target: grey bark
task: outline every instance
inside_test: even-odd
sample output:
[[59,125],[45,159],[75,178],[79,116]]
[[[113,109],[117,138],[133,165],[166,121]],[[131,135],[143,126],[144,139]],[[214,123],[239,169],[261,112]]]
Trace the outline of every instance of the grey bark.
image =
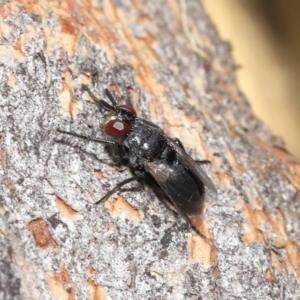
[[[116,1],[110,6],[107,1],[92,2],[94,6],[83,8],[76,1],[71,8],[65,1],[33,6],[11,2],[1,2],[0,61],[0,180],[0,222],[1,226],[0,245],[0,299],[260,299],[300,299],[298,260],[300,203],[297,189],[298,163],[283,149],[284,143],[272,134],[268,127],[256,118],[236,83],[235,66],[230,54],[230,46],[219,39],[217,33],[198,0],[189,0],[180,4],[174,1]],[[212,244],[203,240],[186,225],[185,221],[163,204],[147,183],[142,185],[135,183],[105,203],[97,206],[92,205],[118,182],[130,176],[130,169],[126,166],[116,166],[116,153],[103,145],[59,135],[56,127],[92,136],[102,137],[103,116],[81,89],[81,83],[86,83],[102,97],[105,88],[116,88],[121,100],[133,103],[139,115],[159,125],[172,137],[179,137],[194,158],[211,160],[211,166],[204,167],[218,188],[218,197],[208,197],[203,215],[205,233],[211,238]]]

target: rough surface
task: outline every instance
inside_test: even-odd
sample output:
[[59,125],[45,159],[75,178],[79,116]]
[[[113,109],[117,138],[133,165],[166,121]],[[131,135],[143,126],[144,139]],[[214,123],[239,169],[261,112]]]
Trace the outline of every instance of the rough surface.
[[[7,299],[46,299],[233,299],[300,299],[299,243],[300,219],[300,165],[284,150],[282,141],[274,137],[268,128],[256,118],[236,84],[229,45],[221,41],[198,1],[157,1],[94,1],[84,5],[79,2],[0,2],[0,136],[1,254],[0,299]],[[121,102],[131,102],[141,116],[158,124],[171,136],[179,137],[193,157],[211,160],[211,166],[205,167],[218,188],[218,197],[207,198],[202,231],[211,238],[211,244],[190,231],[186,223],[159,200],[149,185],[134,183],[105,203],[98,206],[92,205],[118,182],[132,174],[127,166],[116,165],[117,153],[103,145],[59,135],[56,127],[98,137],[103,136],[101,127],[104,117],[81,89],[83,83],[88,84],[100,96],[108,86],[118,94]]]

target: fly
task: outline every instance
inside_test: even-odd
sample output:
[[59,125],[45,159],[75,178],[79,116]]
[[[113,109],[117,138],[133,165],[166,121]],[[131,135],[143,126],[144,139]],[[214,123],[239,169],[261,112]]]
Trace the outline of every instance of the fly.
[[164,194],[166,194],[172,204],[185,220],[189,224],[204,238],[203,234],[197,229],[201,224],[201,215],[205,194],[205,186],[216,195],[217,191],[214,185],[200,165],[188,155],[179,139],[171,138],[164,133],[161,128],[146,120],[138,117],[134,108],[128,105],[119,105],[109,90],[105,88],[105,92],[110,102],[110,103],[96,97],[85,84],[83,88],[99,106],[109,112],[109,113],[103,125],[104,132],[108,135],[117,138],[117,141],[111,141],[104,139],[93,137],[83,135],[58,129],[58,132],[96,142],[113,145],[122,148],[128,155],[129,163],[132,167],[135,175],[126,179],[118,184],[96,203],[96,205],[107,199],[127,183],[141,179],[148,176],[152,177]]

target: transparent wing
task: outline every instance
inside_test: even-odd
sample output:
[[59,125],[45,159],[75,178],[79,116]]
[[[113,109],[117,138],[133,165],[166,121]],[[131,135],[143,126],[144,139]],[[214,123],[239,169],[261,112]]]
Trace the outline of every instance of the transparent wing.
[[201,213],[204,196],[204,185],[198,186],[193,177],[189,173],[184,166],[178,165],[169,165],[164,162],[160,161],[158,162],[151,162],[145,165],[145,169],[151,174],[163,191],[169,198],[177,210],[187,222],[196,228],[201,225]]
[[207,175],[206,173],[197,162],[190,157],[183,148],[182,148],[173,140],[169,138],[169,141],[174,149],[179,155],[178,158],[181,163],[191,172],[193,173],[195,177],[199,180],[208,188],[214,193],[217,194],[217,190],[215,186],[211,180]]

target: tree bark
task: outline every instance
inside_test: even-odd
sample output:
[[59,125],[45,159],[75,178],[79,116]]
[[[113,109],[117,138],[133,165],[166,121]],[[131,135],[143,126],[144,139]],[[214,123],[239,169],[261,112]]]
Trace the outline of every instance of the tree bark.
[[[299,253],[300,211],[300,165],[284,148],[284,143],[272,134],[269,128],[254,116],[247,101],[236,83],[235,66],[230,54],[230,46],[221,40],[198,0],[141,1],[46,1],[30,2],[20,0],[0,3],[0,135],[1,223],[0,248],[1,254],[0,299],[261,299],[300,299],[300,257]],[[106,192],[132,174],[127,166],[116,164],[116,152],[102,145],[58,134],[57,128],[92,136],[103,137],[102,126],[104,116],[81,89],[82,84],[87,84],[101,98],[105,88],[112,89],[122,103],[131,103],[141,117],[158,124],[169,136],[181,139],[191,157],[211,160],[211,165],[204,167],[218,188],[218,195],[206,198],[201,229],[210,240],[203,239],[187,226],[184,220],[163,204],[148,184],[133,183],[104,203],[94,205]]]

